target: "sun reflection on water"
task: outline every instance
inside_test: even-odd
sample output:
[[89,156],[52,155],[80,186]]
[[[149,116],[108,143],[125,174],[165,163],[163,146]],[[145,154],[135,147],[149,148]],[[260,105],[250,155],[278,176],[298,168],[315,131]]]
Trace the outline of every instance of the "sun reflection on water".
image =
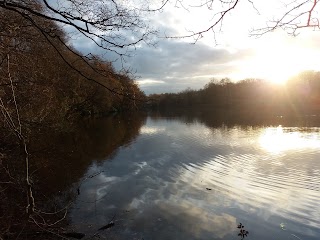
[[266,128],[264,132],[261,135],[259,139],[259,143],[262,148],[268,152],[277,154],[286,151],[301,149],[312,148],[320,148],[320,140],[317,135],[313,134],[304,134],[298,130],[290,129],[289,131],[285,131],[289,129],[284,128],[280,125],[276,128]]

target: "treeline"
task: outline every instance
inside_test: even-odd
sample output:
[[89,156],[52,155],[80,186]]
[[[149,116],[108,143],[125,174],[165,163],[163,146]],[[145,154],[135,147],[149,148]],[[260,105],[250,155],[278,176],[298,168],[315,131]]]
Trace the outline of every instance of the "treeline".
[[203,89],[197,90],[188,89],[179,93],[154,94],[149,96],[149,105],[153,110],[170,111],[209,110],[227,110],[237,112],[241,112],[244,114],[279,115],[315,115],[320,114],[320,72],[310,71],[306,71],[288,80],[286,84],[282,86],[274,84],[270,82],[257,79],[248,79],[237,82],[233,82],[229,79],[223,79],[219,81],[215,79],[211,80]]
[[[145,96],[128,74],[118,72],[113,68],[112,64],[92,55],[84,57],[71,46],[69,37],[56,22],[39,18],[30,19],[14,12],[0,8],[0,94],[2,109],[6,109],[8,113],[14,115],[17,106],[20,115],[21,121],[40,123],[53,123],[77,115],[90,115],[137,108]],[[30,3],[34,9],[41,9],[40,5]]]

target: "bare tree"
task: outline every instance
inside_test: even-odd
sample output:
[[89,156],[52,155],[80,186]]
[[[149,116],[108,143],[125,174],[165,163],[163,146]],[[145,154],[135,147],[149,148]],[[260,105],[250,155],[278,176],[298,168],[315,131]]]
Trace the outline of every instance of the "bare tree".
[[[84,38],[101,50],[101,56],[105,53],[110,53],[118,57],[123,61],[125,57],[130,56],[131,52],[140,42],[151,43],[151,38],[156,32],[148,27],[143,18],[144,9],[140,9],[123,1],[78,0],[10,0],[0,0],[0,11],[5,15],[18,16],[24,19],[26,24],[17,28],[25,28],[26,32],[31,28],[42,35],[42,37],[60,57],[64,61],[66,65],[83,78],[95,83],[115,94],[129,98],[128,94],[112,87],[92,77],[85,72],[81,66],[85,64],[102,77],[108,78],[109,71],[104,72],[96,68],[94,63],[96,58],[92,53],[86,55],[75,49],[72,45],[73,39]],[[0,35],[7,34],[16,31],[9,26],[4,25],[0,30]],[[0,63],[4,61],[6,56],[13,49],[7,48],[6,51],[1,51],[1,56]],[[123,73],[130,72],[123,69]],[[103,57],[99,61],[104,62]],[[71,61],[70,55],[74,56]]]
[[[68,31],[68,38],[84,38],[90,41],[104,52],[111,52],[123,59],[124,56],[129,56],[131,50],[138,46],[142,42],[150,43],[156,31],[150,28],[144,18],[145,14],[162,11],[171,4],[190,10],[193,8],[203,8],[211,13],[211,19],[203,29],[195,31],[191,31],[185,35],[177,36],[169,36],[176,38],[194,38],[196,42],[206,33],[211,32],[215,33],[221,31],[225,19],[242,4],[250,5],[255,12],[259,15],[258,3],[256,0],[198,0],[194,1],[182,0],[159,0],[155,2],[147,0],[143,1],[128,0],[124,1],[118,0],[0,0],[0,9],[5,9],[17,13],[27,20],[46,37],[47,41],[51,44],[55,46],[53,39],[58,39],[61,37],[56,33],[56,29],[40,24],[44,20],[49,20],[54,22]],[[289,35],[296,35],[299,29],[306,28],[310,28],[319,29],[319,0],[279,0],[283,7],[279,16],[269,16],[269,20],[266,21],[266,26],[261,27],[257,26],[251,31],[251,35],[259,36],[282,27]],[[83,55],[78,52],[76,53],[81,56],[83,60],[88,62],[92,55]],[[69,46],[68,41],[61,40],[69,51],[75,51]],[[71,67],[75,67],[72,64],[68,63]]]
[[251,35],[260,36],[266,33],[273,31],[277,29],[282,29],[290,35],[295,36],[299,34],[299,30],[309,28],[316,30],[320,30],[319,17],[319,11],[320,9],[319,0],[296,0],[292,1],[287,1],[287,3],[283,2],[282,6],[283,11],[279,15],[274,17],[266,23],[266,26],[259,28],[254,29],[251,31]]
[[[290,35],[295,36],[299,34],[299,30],[306,28],[317,30],[320,30],[319,15],[320,7],[319,0],[278,0],[279,6],[270,6],[271,10],[266,17],[265,22],[265,26],[254,26],[250,33],[251,36],[260,36],[278,29],[282,29]],[[179,36],[173,36],[173,38],[192,38],[196,41],[203,37],[206,33],[213,32],[213,33],[222,32],[224,20],[232,14],[239,6],[245,4],[253,10],[257,15],[261,15],[260,12],[265,9],[260,9],[261,3],[255,0],[203,0],[193,1],[192,4],[188,4],[187,0],[176,0],[175,2],[176,6],[181,6],[190,12],[194,7],[203,9],[210,12],[211,20],[207,23],[207,26],[197,31],[189,31],[187,34]],[[272,3],[264,2],[265,6]],[[168,4],[166,0],[164,4]]]
[[149,29],[146,23],[142,20],[141,13],[141,9],[133,7],[126,6],[125,2],[120,1],[76,0],[54,0],[50,1],[44,0],[0,0],[0,8],[15,12],[29,20],[31,24],[49,38],[54,38],[58,37],[52,29],[43,26],[38,22],[44,19],[58,23],[70,32],[77,35],[76,37],[80,35],[89,39],[97,46],[105,50],[114,52],[120,55],[125,55],[129,47],[135,46],[142,41],[147,41],[149,36],[156,33]]

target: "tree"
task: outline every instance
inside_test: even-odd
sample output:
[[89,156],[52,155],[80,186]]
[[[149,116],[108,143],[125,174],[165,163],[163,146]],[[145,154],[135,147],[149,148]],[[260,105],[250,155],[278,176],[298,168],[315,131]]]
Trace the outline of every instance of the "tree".
[[[76,38],[83,37],[90,40],[94,44],[105,52],[113,52],[122,59],[126,56],[130,56],[130,50],[134,49],[141,41],[148,42],[149,38],[156,32],[148,28],[147,24],[142,19],[142,9],[126,6],[126,2],[116,1],[105,1],[91,0],[87,1],[75,0],[57,1],[37,0],[0,0],[0,11],[4,14],[12,13],[15,17],[20,16],[26,22],[17,28],[24,28],[27,32],[30,28],[42,35],[42,37],[61,58],[68,67],[74,70],[80,75],[88,80],[96,83],[114,93],[120,95],[127,96],[125,92],[118,91],[90,76],[79,67],[79,61],[87,65],[102,76],[106,76],[109,73],[97,69],[93,63],[96,57],[91,54],[85,55],[74,49],[70,44],[70,38]],[[3,25],[0,33],[16,31],[10,25]],[[75,55],[78,57],[77,61],[72,61],[67,55]],[[10,49],[1,56],[0,63],[4,61],[6,55]],[[68,35],[62,34],[61,28],[68,29]]]
[[[66,48],[67,36],[55,22],[45,19],[36,19],[40,27],[47,29],[51,29],[51,33],[56,37],[48,42],[46,37],[26,19],[16,12],[3,9],[0,12],[0,39],[0,56],[2,60],[0,67],[0,97],[5,98],[11,96],[10,83],[7,77],[7,56],[10,55],[10,68],[14,86],[18,89],[16,93],[22,118],[30,122],[57,122],[67,114],[78,112],[84,114],[89,114],[109,111],[115,107],[121,105],[122,98],[130,99],[126,105],[127,109],[138,104],[134,101],[142,100],[143,95],[137,88],[133,80],[124,73],[119,73],[113,68],[111,63],[96,56],[92,56],[84,61],[80,53],[70,47]],[[120,81],[125,77],[128,81]]]
[[290,35],[295,36],[299,34],[299,30],[305,28],[320,29],[319,16],[318,17],[320,7],[319,0],[296,0],[292,1],[287,1],[283,3],[283,11],[278,16],[273,18],[265,27],[255,29],[252,32],[253,35],[261,35],[275,30],[280,28],[286,31]]
[[[137,107],[136,99],[141,99],[143,95],[134,82],[124,73],[120,73],[114,70],[111,63],[95,56],[84,56],[70,45],[68,41],[68,36],[62,28],[63,17],[52,14],[46,6],[49,1],[19,0],[15,1],[0,1],[0,136],[0,179],[1,215],[0,239],[5,238],[16,231],[11,229],[14,224],[18,229],[26,223],[33,223],[40,228],[52,226],[66,218],[67,206],[58,211],[49,212],[51,216],[57,216],[58,220],[50,224],[50,219],[45,216],[44,207],[39,197],[33,194],[37,191],[31,180],[31,175],[36,164],[34,154],[29,154],[35,142],[34,137],[40,129],[51,128],[58,132],[65,122],[63,120],[70,117],[69,113],[92,114],[96,112],[109,111],[115,108],[132,108]],[[121,33],[118,38],[113,28],[111,36],[101,36],[107,44],[101,45],[103,41],[92,40],[98,44],[100,48],[111,51],[116,47],[118,55],[127,54],[119,51],[139,42],[138,39],[121,45]],[[115,16],[111,16],[119,30],[127,24],[121,20],[114,20]],[[89,38],[99,35],[88,26],[84,26],[90,33]],[[136,29],[137,25],[132,26],[128,25],[128,30]],[[77,19],[69,20],[70,26],[75,23]],[[117,8],[119,16],[126,13]],[[68,16],[61,6],[60,10]],[[63,217],[56,214],[64,212]],[[82,28],[77,25],[80,33]],[[19,216],[17,222],[14,216]],[[80,4],[80,0],[73,3]]]
[[[95,58],[92,54],[85,55],[71,47],[72,38],[85,38],[102,50],[101,55],[110,53],[115,54],[122,60],[143,42],[150,44],[157,32],[149,26],[148,22],[143,18],[148,14],[162,11],[173,3],[168,0],[159,0],[155,2],[148,0],[139,1],[133,0],[122,1],[118,0],[0,0],[0,10],[2,14],[15,13],[15,17],[19,16],[24,19],[23,24],[18,28],[24,28],[26,33],[31,28],[41,34],[43,38],[61,58],[66,66],[72,69],[86,79],[99,85],[116,94],[128,97],[132,96],[113,88],[90,76],[79,67],[79,60],[104,77],[107,73],[96,69],[96,65],[92,64]],[[278,16],[273,18],[262,27],[254,29],[250,34],[259,36],[282,27],[290,35],[296,35],[299,29],[310,27],[320,29],[318,16],[316,15],[319,10],[319,0],[286,0],[283,4],[283,12]],[[236,11],[239,5],[247,3],[259,14],[259,1],[249,0],[198,0],[190,2],[189,0],[174,0],[175,6],[181,6],[189,10],[196,8],[204,8],[211,13],[212,19],[204,29],[181,36],[172,36],[176,38],[192,38],[196,41],[210,31],[216,32],[222,29],[224,21],[230,13]],[[13,26],[4,24],[0,28],[0,36],[5,32],[14,32]],[[6,59],[6,55],[12,48],[0,55],[0,63]],[[73,61],[68,58],[69,54],[78,56],[77,61]],[[68,31],[63,32],[61,28]]]
[[[53,39],[61,40],[59,35],[50,27],[39,24],[40,21],[44,19],[52,21],[67,29],[73,37],[83,37],[90,40],[95,45],[105,51],[116,53],[121,58],[130,55],[130,49],[133,49],[142,42],[146,42],[150,43],[150,40],[156,33],[143,18],[147,13],[160,12],[170,5],[172,1],[166,0],[159,0],[155,2],[147,0],[143,1],[127,0],[128,1],[112,0],[0,0],[0,9],[5,9],[16,13],[28,20],[30,24],[40,31],[50,44],[54,45]],[[258,27],[251,32],[252,35],[260,35],[281,28],[289,33],[287,34],[296,35],[299,29],[306,28],[320,29],[318,14],[319,10],[319,0],[286,0],[282,2],[282,10],[279,15],[271,18],[271,20],[266,22],[266,26]],[[199,31],[192,32],[183,36],[173,36],[185,38],[192,37],[197,39],[201,38],[204,34],[210,31],[215,32],[221,30],[225,18],[232,12],[237,10],[238,6],[245,3],[250,4],[253,10],[259,14],[260,2],[253,0],[196,0],[191,2],[187,0],[174,0],[173,3],[177,6],[183,7],[190,11],[193,8],[204,8],[211,12],[212,17],[207,27]],[[93,56],[89,55],[84,56],[79,53],[83,61],[87,61]],[[73,51],[66,43],[65,46],[69,51]],[[145,6],[155,6],[154,8]]]
[[[0,8],[8,10],[17,13],[26,19],[46,37],[48,41],[55,38],[59,38],[52,29],[42,25],[38,22],[44,19],[52,21],[57,23],[64,27],[68,27],[72,30],[73,34],[80,34],[85,37],[91,39],[94,44],[103,49],[115,52],[120,55],[124,55],[128,47],[137,45],[140,41],[146,41],[148,36],[154,33],[148,27],[141,19],[141,10],[134,7],[129,7],[125,5],[126,2],[119,1],[77,0],[67,0],[63,1],[57,0],[53,1],[41,0],[0,0]],[[126,49],[123,51],[120,49]]]
[[[306,28],[318,30],[320,29],[319,16],[318,16],[320,8],[319,0],[286,0],[282,1],[268,2],[268,4],[272,4],[276,3],[280,5],[272,7],[269,14],[266,19],[265,26],[255,26],[250,32],[250,36],[260,36],[278,29],[282,29],[290,35],[295,36],[299,34],[299,30]],[[194,38],[196,41],[204,36],[206,33],[211,32],[215,33],[221,31],[223,28],[223,23],[226,18],[235,11],[241,5],[247,4],[251,6],[252,10],[256,12],[256,14],[260,15],[260,13],[267,4],[261,4],[261,1],[251,0],[208,0],[200,1],[202,0],[192,1],[191,5],[188,0],[176,0],[176,5],[180,5],[184,8],[190,11],[192,7],[203,8],[210,12],[212,17],[207,26],[200,30],[194,31],[189,31],[187,35],[178,36],[178,38]],[[170,1],[165,1],[166,5]],[[275,11],[277,15],[274,15]]]
[[[51,36],[57,36],[49,40],[27,19],[18,13],[7,9],[0,9],[0,137],[0,213],[0,240],[18,232],[22,232],[26,223],[34,224],[40,228],[52,226],[64,219],[68,208],[64,205],[59,213],[54,210],[49,216],[56,216],[49,219],[44,212],[45,207],[37,191],[37,185],[31,179],[40,179],[31,173],[38,163],[32,149],[36,143],[36,135],[43,129],[50,129],[54,132],[60,132],[66,122],[70,123],[70,113],[90,114],[103,111],[107,112],[118,106],[125,108],[135,108],[138,104],[134,99],[140,99],[144,96],[130,77],[114,70],[111,63],[93,56],[83,61],[81,55],[66,44],[67,37],[58,25],[53,21],[35,16],[35,22],[44,29],[51,29]],[[87,80],[92,80],[98,84],[93,84]],[[63,131],[69,131],[65,125]],[[50,223],[57,216],[58,220]],[[38,9],[36,4],[33,9]],[[71,70],[68,64],[72,64]],[[59,215],[63,212],[63,216]]]

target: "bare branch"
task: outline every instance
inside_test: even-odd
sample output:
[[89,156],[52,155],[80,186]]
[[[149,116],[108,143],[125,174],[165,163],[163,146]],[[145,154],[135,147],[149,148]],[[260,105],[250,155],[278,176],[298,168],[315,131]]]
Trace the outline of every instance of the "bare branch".
[[10,83],[11,91],[11,93],[13,100],[15,111],[17,118],[17,125],[14,121],[9,111],[5,106],[3,101],[1,97],[0,98],[0,105],[2,114],[4,117],[9,127],[15,134],[19,140],[23,155],[23,156],[25,163],[26,174],[27,196],[27,205],[26,210],[29,215],[31,215],[34,211],[35,205],[35,201],[33,195],[32,189],[32,185],[29,176],[29,154],[28,152],[26,140],[22,132],[22,128],[20,118],[15,92],[12,79],[11,77],[10,68],[10,57],[8,53],[7,58],[7,72]]
[[[78,36],[83,36],[105,52],[111,52],[119,56],[123,67],[125,57],[130,57],[131,51],[135,49],[138,44],[142,42],[149,44],[150,37],[156,34],[156,31],[149,29],[142,18],[140,13],[143,9],[128,8],[119,4],[119,2],[114,0],[104,1],[93,0],[89,2],[79,2],[71,0],[65,1],[62,6],[53,6],[51,1],[42,0],[43,8],[35,7],[31,4],[12,0],[0,0],[0,7],[9,11],[14,12],[30,22],[32,27],[36,28],[44,37],[68,66],[86,79],[96,83],[116,95],[131,99],[133,97],[125,92],[117,90],[102,83],[94,78],[90,77],[65,57],[65,49],[79,58],[79,59],[97,73],[103,77],[108,77],[92,65],[92,58],[88,58],[88,55],[84,55],[76,51],[63,39],[57,34],[57,30],[46,26],[42,20],[50,21],[60,24],[60,26],[73,28]],[[60,47],[55,46],[58,39]],[[164,7],[168,1],[163,2]],[[30,3],[39,2],[35,0]],[[65,48],[61,50],[61,45]],[[135,98],[131,100],[141,100]]]
[[18,107],[17,105],[15,92],[12,79],[11,77],[10,68],[10,58],[8,53],[7,56],[7,64],[8,76],[10,83],[12,94],[13,100],[15,107],[18,123],[19,131],[19,132],[22,136],[22,130],[20,118]]
[[[214,14],[213,16],[213,20],[217,15],[219,17],[208,27],[203,30],[199,31],[192,32],[189,34],[180,36],[166,37],[169,38],[176,39],[189,38],[194,37],[196,43],[200,38],[202,38],[204,34],[212,30],[212,31],[220,24],[222,24],[223,20],[229,12],[230,12],[235,9],[239,2],[239,0],[233,0],[227,1],[225,2],[220,0],[221,3],[224,4],[228,4],[227,8]],[[201,7],[207,5],[208,3],[213,1],[214,0],[210,0],[205,3],[198,6],[199,7]],[[212,7],[210,4],[208,7],[209,11]],[[220,28],[221,30],[221,25]]]
[[258,15],[260,15],[260,13],[258,9],[256,7],[252,0],[248,0],[248,1],[252,6],[254,8]]
[[157,12],[163,10],[166,5],[168,4],[169,0],[164,0],[166,1],[163,1],[162,5],[160,7],[156,8],[152,9],[154,8],[149,8],[149,7],[146,9],[142,11],[151,12]]
[[317,14],[316,9],[318,6],[319,0],[307,0],[301,1],[295,0],[287,4],[284,4],[285,9],[287,9],[280,17],[276,18],[269,22],[266,27],[258,28],[252,30],[250,34],[252,36],[261,36],[267,33],[275,30],[280,28],[287,32],[289,35],[296,36],[299,29],[308,28],[320,29],[319,20],[318,16],[313,18],[313,15]]

